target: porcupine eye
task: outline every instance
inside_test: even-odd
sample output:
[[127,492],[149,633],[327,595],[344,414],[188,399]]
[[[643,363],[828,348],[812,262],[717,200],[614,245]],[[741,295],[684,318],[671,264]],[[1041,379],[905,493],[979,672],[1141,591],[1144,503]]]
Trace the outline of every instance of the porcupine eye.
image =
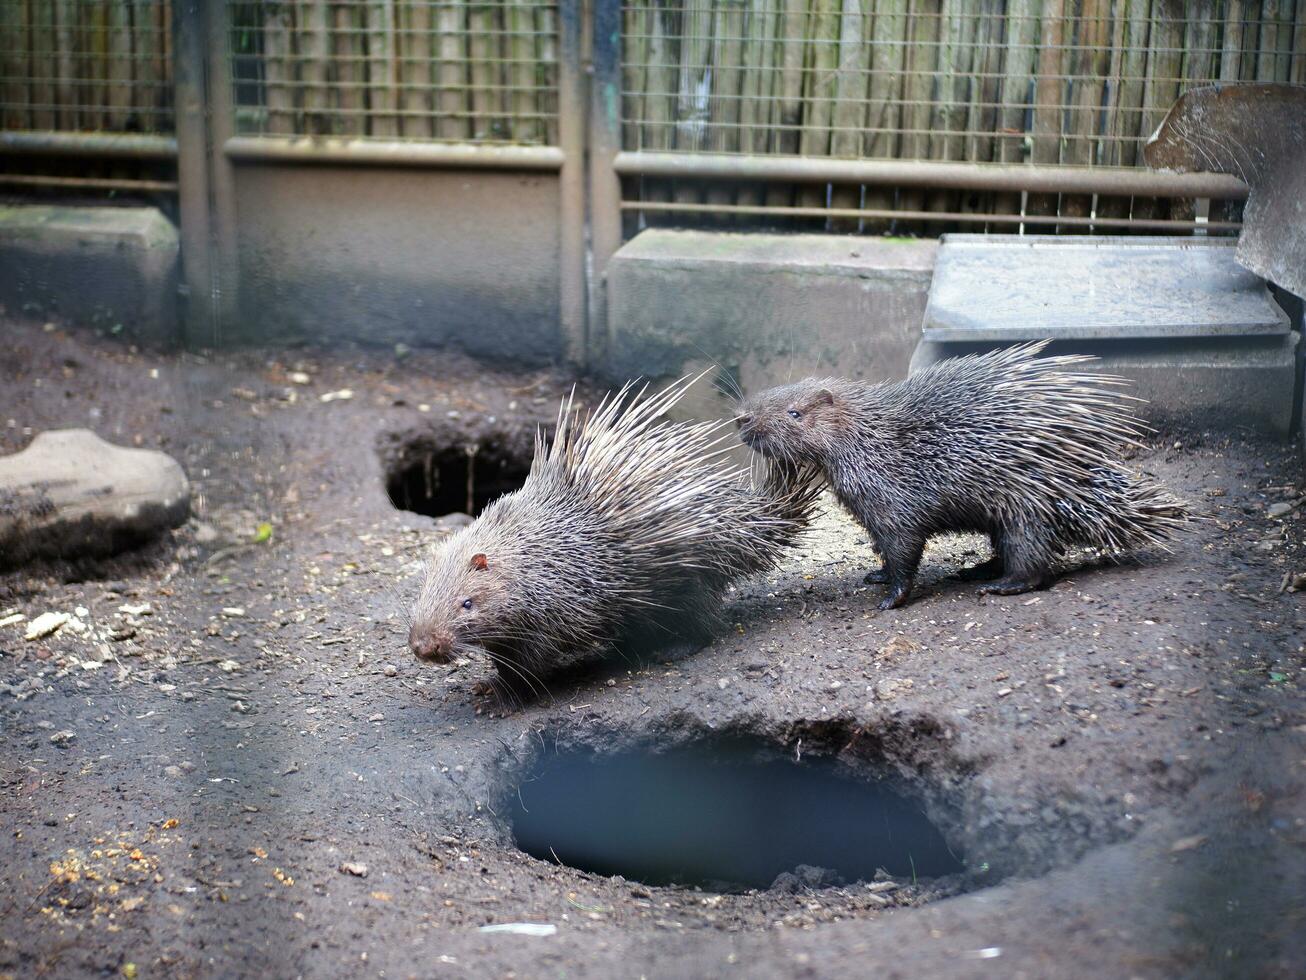
[[802,415],[800,411],[793,409],[789,409],[787,414],[792,418],[796,420],[801,419]]
[[465,610],[471,610],[473,607],[473,600],[470,598],[464,598],[461,603],[461,607]]

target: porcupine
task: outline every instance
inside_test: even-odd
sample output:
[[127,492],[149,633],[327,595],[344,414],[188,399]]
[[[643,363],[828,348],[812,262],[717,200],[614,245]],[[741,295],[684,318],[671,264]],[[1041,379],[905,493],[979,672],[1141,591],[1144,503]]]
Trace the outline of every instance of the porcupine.
[[725,458],[735,441],[730,422],[669,422],[662,419],[698,379],[682,379],[654,395],[628,384],[586,416],[574,412],[572,397],[563,402],[551,446],[537,433],[533,464],[523,487],[494,501],[475,521],[444,542],[430,566],[412,613],[409,646],[418,659],[445,663],[457,656],[484,654],[497,666],[499,682],[522,694],[541,685],[541,676],[607,649],[644,651],[666,646],[700,647],[710,636],[728,583],[771,567],[806,524],[821,486],[819,474],[784,464],[769,464],[758,474]]
[[870,384],[840,379],[811,379],[765,391],[742,403],[737,420],[742,441],[767,458],[822,468],[837,498],[868,531],[884,565],[865,579],[890,586],[880,609],[896,608],[907,602],[928,537],[945,532],[977,532],[989,534],[994,557],[962,574],[968,579],[996,579],[981,586],[980,593],[1017,594],[1050,584],[1054,559],[1074,545],[1116,552],[1144,546],[1164,546],[1191,517],[1185,505],[1155,483],[1130,476],[1117,456],[1122,446],[1138,446],[1148,428],[1135,417],[1130,402],[1140,401],[1118,391],[1124,379],[1072,370],[1095,359],[1084,355],[1040,357],[1048,341],[941,361],[899,383]]

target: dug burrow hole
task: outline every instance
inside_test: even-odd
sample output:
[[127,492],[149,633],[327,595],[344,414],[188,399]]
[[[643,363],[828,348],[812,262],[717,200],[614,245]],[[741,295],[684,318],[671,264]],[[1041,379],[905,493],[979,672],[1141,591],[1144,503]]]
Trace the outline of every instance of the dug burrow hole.
[[499,435],[482,438],[455,438],[445,442],[423,435],[404,441],[396,440],[382,452],[387,494],[392,504],[399,509],[437,518],[460,513],[475,517],[497,498],[522,487],[530,469],[531,440],[508,435]]
[[848,885],[890,877],[910,882],[959,875],[966,867],[916,802],[898,791],[891,780],[869,778],[828,756],[800,757],[761,737],[715,736],[667,749],[646,747],[607,752],[586,748],[549,748],[541,752],[508,799],[516,847],[539,859],[606,876],[618,875],[647,885],[691,887],[726,893],[759,889]]

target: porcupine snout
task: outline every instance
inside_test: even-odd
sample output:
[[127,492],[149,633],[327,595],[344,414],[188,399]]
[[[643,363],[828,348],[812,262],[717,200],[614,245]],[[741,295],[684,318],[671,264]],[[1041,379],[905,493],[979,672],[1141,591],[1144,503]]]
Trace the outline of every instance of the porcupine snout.
[[409,647],[418,660],[442,664],[450,662],[452,658],[453,638],[449,635],[419,624],[415,624],[410,628]]

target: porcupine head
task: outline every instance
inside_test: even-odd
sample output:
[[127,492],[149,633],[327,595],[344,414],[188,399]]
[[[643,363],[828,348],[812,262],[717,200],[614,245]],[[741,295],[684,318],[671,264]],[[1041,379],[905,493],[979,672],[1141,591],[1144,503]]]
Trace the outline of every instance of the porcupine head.
[[[413,609],[408,646],[419,660],[443,664],[464,656],[485,655],[509,673],[531,666],[518,663],[529,649],[544,657],[551,649],[550,637],[558,630],[549,624],[565,616],[572,634],[585,635],[584,604],[575,593],[574,575],[552,565],[565,558],[557,554],[559,544],[543,548],[535,539],[542,531],[530,518],[532,508],[519,492],[503,496],[483,512],[479,519],[444,542],[432,561]],[[523,567],[523,558],[530,555],[529,567]]]
[[743,443],[764,456],[797,464],[824,466],[837,454],[837,440],[849,422],[849,412],[843,404],[839,381],[835,379],[809,379],[769,389],[747,399],[741,405],[736,420]]

